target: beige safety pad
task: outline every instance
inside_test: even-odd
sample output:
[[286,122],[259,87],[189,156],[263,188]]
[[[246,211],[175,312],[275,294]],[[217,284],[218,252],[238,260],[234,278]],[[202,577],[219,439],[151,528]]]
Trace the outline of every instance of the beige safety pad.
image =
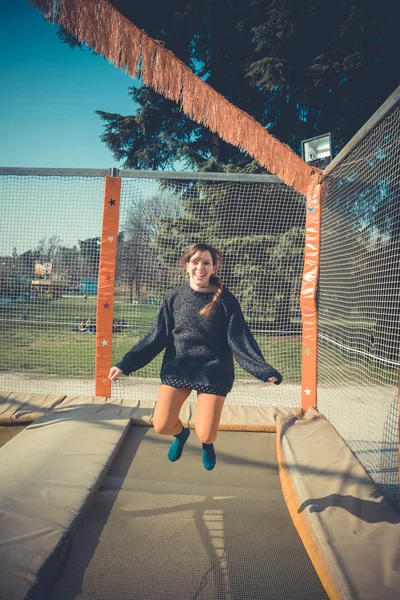
[[400,596],[400,515],[384,498],[347,446],[327,420],[312,410],[303,418],[278,418],[278,459],[283,490],[292,518],[330,599],[345,600],[398,600]]
[[65,394],[61,395],[27,393],[17,392],[0,392],[0,424],[9,423],[30,423],[43,416],[60,403],[65,398]]
[[[104,415],[114,414],[126,418],[130,418],[134,424],[145,425],[152,425],[152,418],[157,401],[150,401],[127,399],[114,399],[92,396],[67,396],[54,410],[58,413],[67,410],[79,410],[83,408],[87,411],[90,406],[93,414]],[[300,416],[304,411],[300,408],[296,409],[283,407],[261,406],[244,406],[225,404],[222,413],[219,430],[276,432],[276,420],[278,416],[283,417]],[[185,426],[194,427],[196,412],[196,403],[184,402],[180,412],[180,419]]]
[[27,425],[22,425],[22,426],[14,424],[10,424],[6,425],[2,424],[0,426],[0,447],[8,442],[25,429]]
[[22,600],[38,579],[39,568],[44,577],[48,577],[57,563],[75,526],[77,518],[91,495],[96,490],[115,455],[130,425],[130,419],[116,414],[115,407],[103,407],[99,410],[97,404],[85,405],[83,401],[78,409],[72,405],[67,409],[57,410],[39,419],[0,449],[0,576],[1,586],[0,597],[9,600]]
[[[276,432],[276,420],[278,416],[284,417],[293,416],[299,416],[303,412],[301,408],[295,409],[282,407],[264,406],[241,406],[225,404],[222,412],[219,430],[230,430],[237,431],[239,430],[248,431]],[[195,417],[195,407],[192,415]]]
[[114,399],[96,396],[66,396],[61,404],[55,407],[54,413],[60,414],[72,411],[78,413],[83,410],[86,415],[93,415],[93,418],[100,419],[114,417],[126,419],[131,419],[134,424],[151,425],[155,405],[155,401],[145,401],[130,399]]

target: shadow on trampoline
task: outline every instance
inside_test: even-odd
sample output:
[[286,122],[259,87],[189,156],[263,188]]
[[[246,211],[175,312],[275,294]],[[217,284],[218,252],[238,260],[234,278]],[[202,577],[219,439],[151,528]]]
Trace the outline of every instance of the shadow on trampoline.
[[363,500],[351,495],[331,494],[327,496],[319,498],[311,498],[302,503],[297,513],[303,512],[307,507],[313,513],[319,513],[331,508],[339,508],[347,511],[365,522],[374,523],[386,522],[394,524],[400,524],[400,513],[390,512],[391,519],[382,520],[379,516],[381,511],[377,511],[377,507],[382,504],[386,506],[388,502],[386,498],[382,496],[380,502]]

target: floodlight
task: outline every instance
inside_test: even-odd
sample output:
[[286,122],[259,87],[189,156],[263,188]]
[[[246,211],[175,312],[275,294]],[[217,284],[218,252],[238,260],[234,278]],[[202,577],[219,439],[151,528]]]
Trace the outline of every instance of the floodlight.
[[321,135],[302,141],[302,156],[305,161],[306,162],[311,165],[323,169],[330,163],[333,157],[332,152],[331,133]]

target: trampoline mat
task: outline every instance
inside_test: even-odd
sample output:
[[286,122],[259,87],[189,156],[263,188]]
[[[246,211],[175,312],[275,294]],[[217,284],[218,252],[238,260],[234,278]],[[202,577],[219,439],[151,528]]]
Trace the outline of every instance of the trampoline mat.
[[292,600],[326,600],[327,596],[292,523],[281,491],[276,462],[275,433],[220,432],[216,444],[218,466],[211,472],[204,471],[201,461],[201,444],[192,431],[181,459],[171,464],[165,456],[172,438],[158,436],[152,428],[132,427],[101,488],[83,514],[55,584],[48,596],[49,600],[95,599],[114,600],[247,599]]
[[16,425],[11,425],[7,426],[3,424],[0,428],[0,448],[25,429],[27,425],[22,426]]

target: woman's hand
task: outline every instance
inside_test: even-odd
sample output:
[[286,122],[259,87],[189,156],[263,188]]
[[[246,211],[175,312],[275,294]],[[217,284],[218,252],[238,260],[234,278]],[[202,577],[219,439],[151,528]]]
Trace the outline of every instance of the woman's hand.
[[108,376],[108,380],[109,378],[111,382],[116,382],[118,377],[122,372],[122,370],[115,366],[114,366],[112,367],[111,368]]
[[276,377],[272,376],[273,377],[269,377],[267,380],[267,383],[274,383],[278,381],[278,379]]

